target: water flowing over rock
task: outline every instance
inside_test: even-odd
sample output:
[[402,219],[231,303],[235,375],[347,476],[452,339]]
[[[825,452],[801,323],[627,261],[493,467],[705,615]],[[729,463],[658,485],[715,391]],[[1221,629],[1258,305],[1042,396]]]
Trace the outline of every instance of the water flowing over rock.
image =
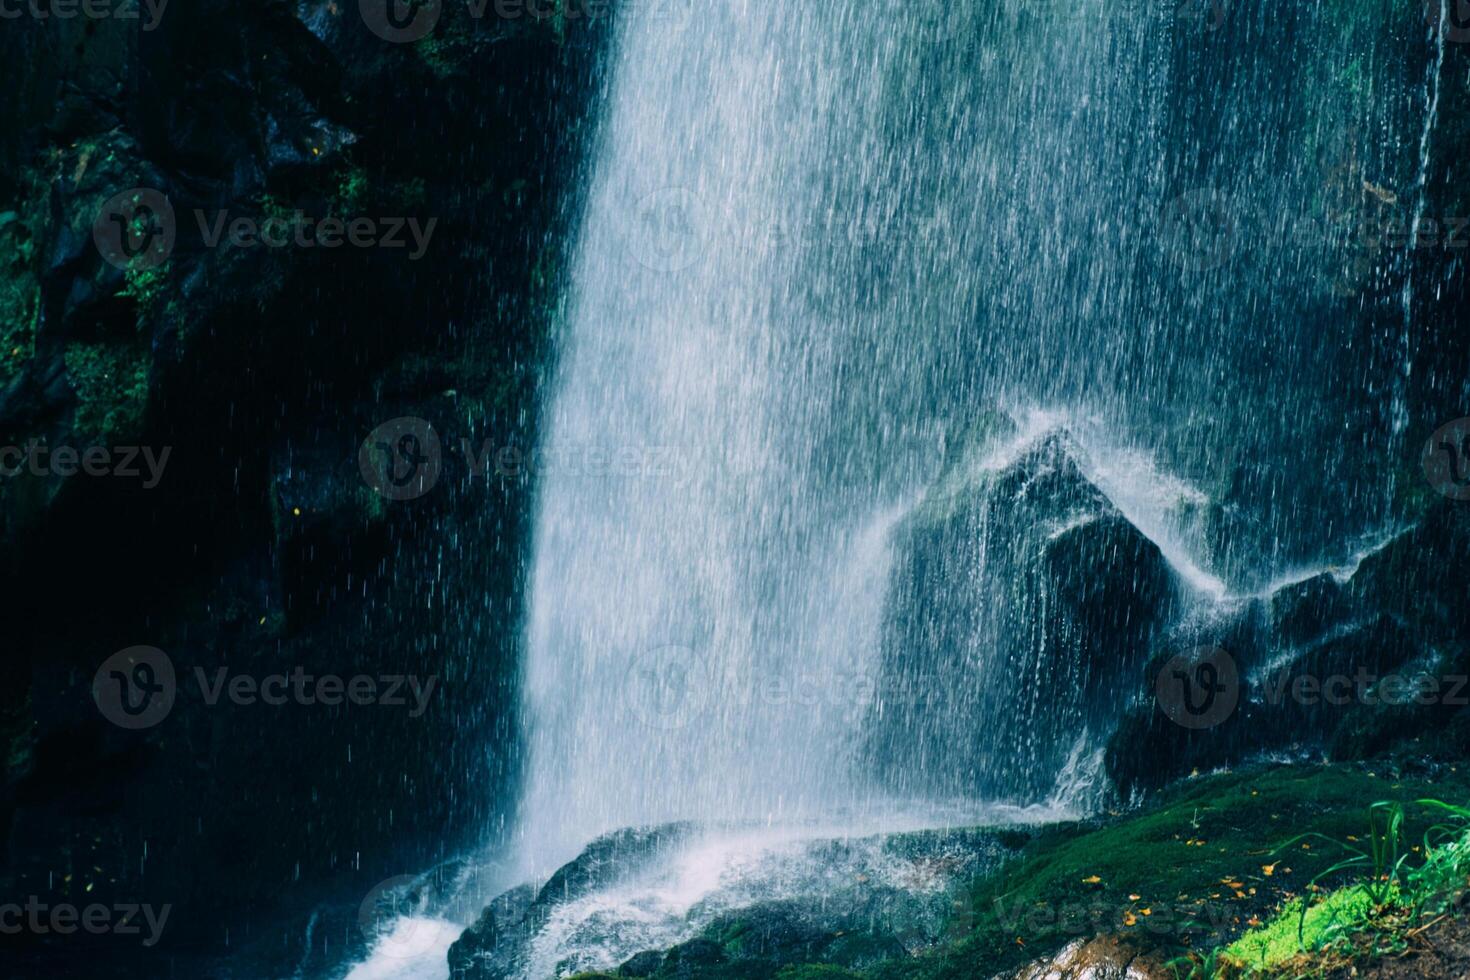
[[1173,616],[1176,582],[1158,546],[1132,525],[1083,471],[1082,449],[1064,430],[1018,448],[1014,460],[979,460],[973,452],[962,455],[961,472],[945,472],[930,497],[895,531],[893,581],[885,609],[884,660],[869,736],[882,783],[903,795],[960,798],[970,795],[1032,803],[1052,792],[1066,759],[1086,733],[1108,731],[1136,688],[1138,675],[1156,637]]
[[[1238,755],[1197,733],[1164,731],[1150,699],[1156,668],[1190,645],[1230,641],[1248,675],[1299,644],[1331,660],[1390,636],[1396,660],[1412,640],[1320,581],[1263,609],[1259,598],[1305,565],[1342,566],[1361,541],[1417,513],[1395,491],[1400,416],[1449,410],[1453,385],[1413,376],[1400,301],[1419,267],[1357,226],[1384,218],[1429,176],[1419,98],[1438,53],[1404,42],[1425,32],[1416,12],[1290,4],[1205,15],[1170,4],[1082,3],[861,7],[769,9],[726,3],[666,21],[639,10],[619,18],[596,157],[591,165],[541,442],[522,694],[519,821],[506,837],[527,878],[544,877],[606,831],[683,820],[790,820],[944,800],[1061,801],[1097,779],[1111,736],[1111,773],[1126,795],[1148,783],[1123,762],[1154,738],[1167,750],[1160,771]],[[1266,731],[1251,697],[1226,725]],[[1372,51],[1372,86],[1355,76],[1361,51]]]
[[777,833],[741,826],[697,829],[686,826],[621,832],[597,840],[539,889],[524,885],[496,899],[450,949],[449,962],[454,980],[497,980],[601,970],[624,977],[772,976],[791,963],[818,963],[837,968],[860,969],[907,956],[958,936],[963,923],[963,882],[1012,854],[1030,837],[1027,829],[932,831],[872,837],[829,837],[818,827]]

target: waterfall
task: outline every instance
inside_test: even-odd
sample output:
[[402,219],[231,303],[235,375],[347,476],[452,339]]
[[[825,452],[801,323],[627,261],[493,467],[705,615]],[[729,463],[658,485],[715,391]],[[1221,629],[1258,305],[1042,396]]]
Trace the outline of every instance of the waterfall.
[[[876,198],[855,216],[848,187],[832,186],[861,168],[884,78],[870,63],[896,58],[904,41],[855,5],[782,7],[723,3],[676,24],[640,8],[626,20],[617,42],[611,94],[572,281],[560,373],[537,466],[540,480],[524,686],[528,760],[522,819],[528,853],[558,861],[601,830],[678,819],[761,819],[823,812],[853,795],[842,766],[869,667],[884,582],[884,531],[926,475],[914,429],[897,413],[871,430],[844,401],[863,409],[882,358],[895,358],[892,382],[902,384],[900,337],[879,337],[848,295],[871,242],[843,240],[855,219],[887,220]],[[828,257],[827,285],[799,270],[817,254]],[[867,51],[865,66],[851,63],[852,44]]]
[[[965,673],[933,681],[957,690],[954,706],[986,705],[985,725],[1036,755],[962,761],[953,752],[992,752],[1004,739],[961,745],[926,721],[924,751],[886,752],[917,729],[875,716],[912,640],[894,613],[895,577],[923,564],[893,553],[933,507],[933,488],[996,414],[1051,409],[1084,478],[1101,489],[1083,499],[1114,528],[1124,518],[1162,546],[1178,590],[1211,598],[1254,590],[1384,521],[1372,454],[1382,415],[1359,390],[1392,387],[1393,368],[1363,372],[1359,349],[1389,346],[1396,330],[1365,322],[1360,284],[1335,280],[1347,248],[1321,203],[1333,193],[1314,163],[1345,155],[1357,182],[1404,170],[1400,141],[1355,140],[1353,132],[1402,132],[1401,104],[1332,75],[1354,52],[1370,51],[1382,86],[1408,92],[1409,63],[1378,38],[1383,25],[1314,3],[1251,6],[1107,0],[770,4],[725,0],[698,6],[633,4],[619,20],[598,147],[590,166],[555,379],[534,470],[538,486],[523,672],[524,776],[517,835],[527,869],[543,873],[605,830],[672,821],[783,822],[873,809],[892,796],[1004,793],[1024,805],[1084,779],[1076,769],[1092,752],[1063,719],[1107,721],[1098,704],[1052,714],[1033,693],[1021,705],[991,679],[1018,667],[1039,678],[1086,640],[1014,639],[1018,617],[1055,617],[1045,595],[1015,596],[1031,573],[1022,554],[1077,531],[1065,515],[1008,543],[1004,565],[974,554],[971,580],[947,584],[956,619],[980,625],[954,636]],[[997,498],[976,511],[985,529],[999,524]],[[970,777],[933,781],[910,761]]]

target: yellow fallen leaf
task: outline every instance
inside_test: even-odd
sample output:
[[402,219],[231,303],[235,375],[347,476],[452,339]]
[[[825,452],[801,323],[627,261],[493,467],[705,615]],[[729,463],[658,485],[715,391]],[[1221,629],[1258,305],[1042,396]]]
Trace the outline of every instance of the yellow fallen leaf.
[[1140,900],[1141,896],[1137,894],[1130,894],[1128,897],[1130,901],[1136,901]]
[[1125,925],[1130,927],[1136,925],[1137,921],[1137,917],[1131,912],[1129,912],[1124,915],[1123,921]]
[[1086,878],[1082,879],[1082,883],[1087,884],[1099,884],[1102,880],[1099,876],[1093,875]]
[[1262,866],[1261,870],[1266,877],[1270,877],[1274,875],[1277,866],[1279,862],[1268,865]]

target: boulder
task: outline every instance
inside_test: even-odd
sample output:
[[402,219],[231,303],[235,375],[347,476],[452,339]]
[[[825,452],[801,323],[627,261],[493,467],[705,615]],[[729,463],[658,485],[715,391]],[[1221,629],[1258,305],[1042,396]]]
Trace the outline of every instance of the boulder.
[[[1238,668],[1238,704],[1232,713],[1203,728],[1187,728],[1171,721],[1151,693],[1127,710],[1109,741],[1104,766],[1115,786],[1126,796],[1156,789],[1189,772],[1237,764],[1264,753],[1303,753],[1347,761],[1369,759],[1410,749],[1426,757],[1454,758],[1463,753],[1470,721],[1465,709],[1470,693],[1462,679],[1470,674],[1470,625],[1464,599],[1470,589],[1464,554],[1470,554],[1470,520],[1463,508],[1445,500],[1427,508],[1419,522],[1364,558],[1348,579],[1325,573],[1281,587],[1258,602],[1247,603],[1229,626],[1218,626],[1211,642],[1228,651]],[[1149,659],[1148,686],[1181,646],[1177,636]]]
[[1267,603],[1270,628],[1281,646],[1297,646],[1319,638],[1351,617],[1354,607],[1351,597],[1332,573],[1323,573],[1300,582],[1288,585],[1271,594]]
[[1144,658],[1176,607],[1176,581],[1159,548],[1129,521],[1085,473],[1083,452],[1066,431],[1055,431],[1024,448],[1009,462],[976,465],[986,454],[959,454],[938,481],[939,499],[929,498],[895,533],[892,584],[884,615],[883,660],[868,755],[889,788],[904,794],[999,798],[1030,802],[1046,798],[1084,731],[1108,731],[1134,691]]
[[695,828],[693,824],[681,823],[649,828],[628,828],[607,834],[593,841],[572,861],[558,869],[539,892],[531,908],[533,914],[564,902],[573,901],[595,890],[606,887],[648,868],[671,848],[686,841]]
[[1127,941],[1114,936],[1101,936],[1090,940],[1076,940],[1052,957],[1028,965],[995,980],[1174,980],[1178,973],[1156,955],[1143,956]]

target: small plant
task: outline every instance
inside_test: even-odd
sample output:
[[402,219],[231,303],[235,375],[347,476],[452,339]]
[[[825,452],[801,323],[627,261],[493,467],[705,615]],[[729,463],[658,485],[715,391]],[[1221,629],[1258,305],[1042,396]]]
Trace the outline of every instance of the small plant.
[[[1351,871],[1366,871],[1365,880],[1356,887],[1374,908],[1385,906],[1399,894],[1410,853],[1403,845],[1404,806],[1397,802],[1381,801],[1369,807],[1369,840],[1366,849],[1352,842],[1337,841],[1320,834],[1306,834],[1289,841],[1288,846],[1310,839],[1318,839],[1348,851],[1350,856],[1326,869],[1311,880],[1308,890],[1317,890],[1321,881]],[[1304,949],[1307,918],[1311,903],[1302,901],[1298,924],[1298,940]]]
[[1204,953],[1195,953],[1169,961],[1166,965],[1173,973],[1175,980],[1216,980],[1224,977],[1225,963],[1223,956],[1223,949],[1217,948]]
[[1420,805],[1447,814],[1446,820],[1429,828],[1423,838],[1424,863],[1412,872],[1410,880],[1414,918],[1438,913],[1465,890],[1470,864],[1470,807],[1452,805],[1439,800],[1425,799],[1418,801]]
[[1306,896],[1289,903],[1273,921],[1244,935],[1207,962],[1195,957],[1181,962],[1191,968],[1180,980],[1207,980],[1219,974],[1220,965],[1262,970],[1280,966],[1302,954],[1335,952],[1351,959],[1397,954],[1407,949],[1426,915],[1437,915],[1466,892],[1470,858],[1470,808],[1422,798],[1417,804],[1444,813],[1448,818],[1426,830],[1421,847],[1406,847],[1404,806],[1396,802],[1379,802],[1368,808],[1369,831],[1366,843],[1350,836],[1345,842],[1317,833],[1300,835],[1282,846],[1283,850],[1313,839],[1347,851],[1347,856],[1311,879],[1308,892],[1322,892],[1321,881],[1358,871],[1358,880],[1328,892],[1315,904]]

